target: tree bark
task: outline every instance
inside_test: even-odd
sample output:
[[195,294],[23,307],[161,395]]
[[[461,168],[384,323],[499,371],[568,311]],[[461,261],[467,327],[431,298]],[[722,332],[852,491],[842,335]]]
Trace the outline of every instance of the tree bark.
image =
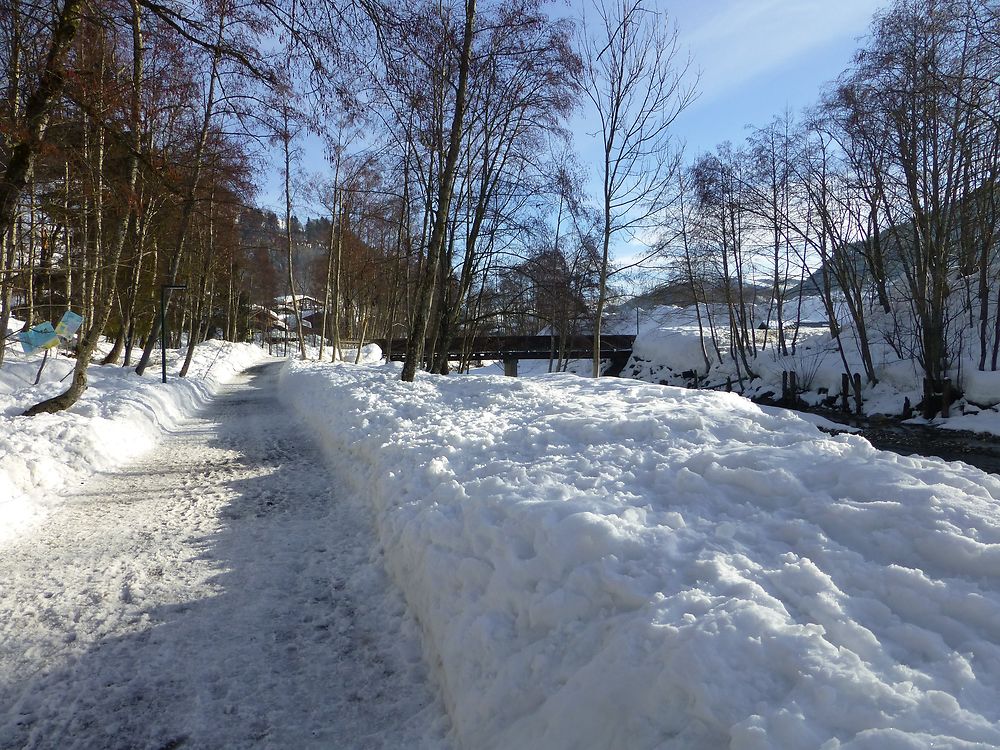
[[466,15],[455,105],[449,136],[449,143],[444,168],[439,178],[435,219],[427,253],[426,264],[420,284],[413,322],[410,329],[401,380],[407,382],[414,381],[417,367],[422,358],[427,325],[440,258],[444,245],[464,125],[467,88],[472,55],[472,46],[475,29],[476,0],[465,0]]
[[64,67],[66,57],[79,28],[83,0],[66,0],[56,21],[47,58],[37,86],[26,103],[24,115],[24,132],[22,138],[13,148],[5,171],[0,183],[0,234],[6,233],[13,223],[19,199],[23,191],[34,161],[42,145],[52,109],[61,93],[64,85]]
[[[214,112],[215,92],[221,55],[221,44],[226,17],[224,13],[220,13],[217,34],[218,43],[213,54],[203,118],[195,152],[192,179],[183,201],[174,253],[166,278],[169,284],[175,283],[184,251],[202,174],[205,149],[212,117]],[[160,332],[160,321],[159,316],[154,315],[149,333],[140,359],[135,369],[136,373],[141,376],[147,367]]]

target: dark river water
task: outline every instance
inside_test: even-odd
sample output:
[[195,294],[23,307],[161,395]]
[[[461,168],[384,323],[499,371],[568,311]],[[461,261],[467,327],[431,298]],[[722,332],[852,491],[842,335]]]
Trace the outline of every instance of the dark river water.
[[1000,474],[1000,439],[972,433],[937,429],[920,425],[899,425],[875,426],[867,425],[860,433],[877,448],[891,451],[904,455],[936,456],[949,461],[961,461],[991,473]]
[[1000,474],[1000,438],[964,431],[945,430],[923,425],[904,424],[896,422],[873,422],[865,418],[847,417],[839,413],[817,411],[811,412],[861,430],[858,434],[866,438],[874,447],[904,455],[934,456],[950,461],[961,461],[991,473]]

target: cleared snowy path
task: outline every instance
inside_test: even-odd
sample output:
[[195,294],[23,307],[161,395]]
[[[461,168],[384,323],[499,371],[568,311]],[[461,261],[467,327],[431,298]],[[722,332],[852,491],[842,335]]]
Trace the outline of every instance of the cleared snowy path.
[[441,703],[428,685],[414,626],[371,552],[376,544],[367,510],[338,491],[317,450],[277,402],[276,381],[280,363],[254,368],[224,390],[206,413],[186,424],[143,460],[84,485],[43,527],[0,552],[0,748],[444,748],[448,725]]

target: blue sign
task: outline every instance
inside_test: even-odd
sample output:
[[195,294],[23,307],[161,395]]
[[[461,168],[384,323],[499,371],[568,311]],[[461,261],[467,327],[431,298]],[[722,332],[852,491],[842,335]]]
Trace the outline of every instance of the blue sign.
[[55,328],[55,332],[59,338],[65,341],[72,337],[80,327],[83,317],[71,311],[66,311]]
[[58,335],[50,322],[43,322],[29,329],[28,331],[19,333],[17,338],[20,340],[24,353],[30,353],[39,349],[46,349],[55,346],[59,343]]

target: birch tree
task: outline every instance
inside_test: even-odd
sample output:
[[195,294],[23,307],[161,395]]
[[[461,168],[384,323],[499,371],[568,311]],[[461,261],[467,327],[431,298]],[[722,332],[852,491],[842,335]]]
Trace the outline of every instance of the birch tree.
[[611,247],[619,237],[633,239],[644,230],[650,229],[669,201],[679,159],[671,137],[670,126],[694,98],[690,58],[684,58],[679,45],[677,29],[663,13],[646,6],[642,0],[600,0],[592,5],[593,15],[584,17],[579,42],[582,58],[578,83],[597,121],[602,155],[597,167],[601,188],[602,237],[600,275],[594,327],[593,377],[600,376],[600,339],[603,315],[608,296],[608,278],[612,274]]

